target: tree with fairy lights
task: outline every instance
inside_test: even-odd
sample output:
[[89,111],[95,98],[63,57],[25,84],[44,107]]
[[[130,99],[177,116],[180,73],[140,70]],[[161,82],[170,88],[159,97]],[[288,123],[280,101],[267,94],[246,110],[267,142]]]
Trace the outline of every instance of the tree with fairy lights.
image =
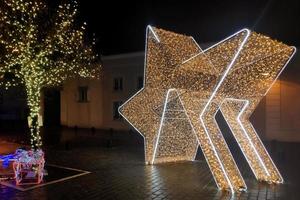
[[77,76],[93,78],[99,76],[100,68],[98,56],[94,54],[92,49],[94,42],[90,45],[86,44],[84,35],[85,27],[85,23],[79,27],[75,25],[75,19],[77,12],[77,3],[62,3],[55,11],[51,11],[42,0],[2,0],[0,3],[0,77],[1,85],[7,88],[21,83],[26,88],[27,102],[29,109],[29,114],[28,118],[30,126],[32,148],[37,149],[41,147],[42,143],[39,123],[41,94],[43,88],[48,87],[59,86],[68,78]]

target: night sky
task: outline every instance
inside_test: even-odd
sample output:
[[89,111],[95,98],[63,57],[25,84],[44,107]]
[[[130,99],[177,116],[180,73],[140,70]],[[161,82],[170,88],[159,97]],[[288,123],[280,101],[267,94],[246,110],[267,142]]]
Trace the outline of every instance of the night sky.
[[[145,47],[145,35],[146,25],[150,25],[183,34],[193,36],[199,44],[217,42],[243,28],[247,28],[266,35],[290,45],[297,46],[298,50],[296,55],[292,60],[287,68],[279,78],[300,83],[300,53],[299,49],[300,45],[300,1],[295,0],[212,0],[179,1],[173,0],[151,0],[127,1],[117,0],[113,1],[87,0],[77,0],[79,7],[78,24],[80,25],[83,21],[87,22],[87,33],[90,39],[95,36],[97,42],[96,49],[97,53],[101,55],[109,55],[134,52],[139,51],[143,51]],[[60,1],[73,1],[71,0],[47,0],[50,8],[55,8]]]
[[224,1],[208,0],[204,1],[198,0],[194,1],[156,0],[124,1],[113,1],[79,0],[79,19],[87,22],[89,35],[96,35],[98,52],[102,55],[125,53],[144,50],[145,36],[145,29],[148,24],[176,32],[193,36],[198,43],[212,42],[216,42],[233,33],[242,28],[246,27],[257,32],[262,33],[286,43],[290,45],[300,46],[300,2],[296,0],[251,0],[247,1],[239,0]]

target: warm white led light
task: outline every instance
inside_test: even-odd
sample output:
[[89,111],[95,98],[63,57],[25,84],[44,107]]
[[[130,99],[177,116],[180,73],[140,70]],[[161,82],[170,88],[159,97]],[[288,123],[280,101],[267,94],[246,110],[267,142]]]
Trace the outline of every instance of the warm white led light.
[[[176,63],[181,64],[182,61],[202,51],[192,38],[154,28],[148,25],[146,33],[146,46],[145,50],[146,54],[145,62],[144,81],[144,87],[122,105],[119,109],[120,114],[144,137],[145,155],[146,163],[150,163],[154,162],[154,150],[157,148],[159,128],[162,120],[161,116],[164,112],[155,112],[155,109],[163,108],[168,90],[173,87],[168,86],[162,74],[170,74],[168,70],[164,71],[165,68],[161,68],[161,66],[155,64],[155,59],[161,57],[162,54],[170,54],[179,52],[175,42],[168,40],[174,39],[180,41],[180,44],[185,43],[188,47],[188,51],[181,51],[177,57],[182,57],[180,61],[175,59],[168,65],[170,70],[175,69],[177,65]],[[189,150],[185,151],[182,157],[179,156],[178,159],[186,160],[186,157],[193,159],[196,153],[198,145],[196,138],[191,144]],[[127,110],[130,106],[140,106],[140,113],[146,114],[138,118],[132,119],[133,115],[128,115]],[[155,51],[153,51],[153,48],[161,49],[160,55]],[[145,101],[142,99],[147,99],[147,104],[145,105],[139,101]],[[160,60],[161,65],[165,65],[164,61]],[[157,73],[157,75],[148,75],[152,73]],[[141,119],[144,123],[138,123]],[[173,37],[168,37],[170,33]],[[164,158],[159,160],[163,162]]]
[[[120,113],[144,138],[146,163],[155,164],[155,163],[185,160],[194,160],[199,144],[219,189],[227,189],[232,192],[246,190],[246,185],[237,167],[215,119],[215,115],[220,108],[225,117],[247,160],[255,175],[258,179],[270,182],[280,182],[282,178],[248,119],[262,97],[278,76],[293,54],[294,49],[264,36],[251,32],[247,29],[241,30],[209,48],[203,51],[193,38],[148,26],[146,37],[144,87],[119,108]],[[238,102],[240,107],[230,106],[228,102]]]
[[[259,180],[276,183],[282,183],[283,179],[268,153],[251,123],[250,124],[249,118],[261,100],[279,76],[282,71],[295,53],[295,47],[290,47],[264,36],[254,33],[252,33],[243,49],[237,59],[238,61],[232,68],[224,80],[223,84],[216,93],[216,97],[212,100],[216,103],[220,105],[220,109],[226,120],[232,132],[255,176]],[[252,43],[256,41],[255,47]],[[252,48],[257,48],[253,52]],[[269,49],[265,47],[269,45]]]
[[[87,77],[92,78],[99,77],[100,67],[97,56],[93,53],[92,46],[87,45],[84,38],[85,26],[75,27],[74,22],[77,12],[76,4],[63,3],[58,8],[53,17],[47,13],[46,4],[42,1],[20,0],[1,0],[0,25],[0,44],[1,48],[0,81],[0,86],[7,88],[21,83],[26,90],[27,103],[29,110],[28,121],[30,125],[31,139],[32,148],[36,149],[42,147],[42,139],[40,135],[41,118],[40,113],[41,108],[40,103],[42,96],[42,90],[46,87],[60,86],[67,78],[82,77]],[[12,76],[10,79],[6,80],[4,74]]]

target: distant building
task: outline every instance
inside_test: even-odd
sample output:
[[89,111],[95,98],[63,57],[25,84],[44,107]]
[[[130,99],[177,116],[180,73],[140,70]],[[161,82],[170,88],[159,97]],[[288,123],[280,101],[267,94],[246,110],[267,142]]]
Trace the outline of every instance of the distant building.
[[[61,93],[61,124],[70,127],[80,127],[89,128],[93,127],[103,129],[107,129],[111,128],[123,130],[133,129],[125,120],[121,118],[118,112],[118,107],[136,92],[143,86],[144,63],[144,52],[135,53],[109,56],[103,56],[103,71],[101,80],[70,80],[65,84]],[[288,67],[288,75],[285,71],[280,79],[273,86],[266,97],[263,99],[251,118],[254,126],[263,139],[286,141],[300,141],[300,78],[298,81],[294,78],[288,78],[293,75],[293,70],[300,71],[300,57],[298,52],[293,60]]]
[[[101,80],[76,79],[67,81],[60,90],[43,90],[44,99],[42,106],[44,109],[44,126],[50,126],[61,125],[69,127],[75,127],[104,129],[127,130],[132,129],[128,123],[119,116],[118,107],[141,88],[143,87],[144,64],[144,52],[139,52],[119,55],[103,56],[103,70]],[[263,100],[251,117],[254,126],[263,139],[272,140],[300,142],[300,55],[298,51],[294,58]],[[16,88],[18,89],[0,90],[0,126],[7,125],[7,121],[22,120],[25,125],[27,116],[26,99],[24,92],[18,91],[23,88]],[[11,126],[19,123],[14,122]]]
[[69,127],[100,128],[107,129],[111,128],[118,129],[129,129],[128,125],[124,121],[118,113],[118,107],[133,94],[143,87],[144,59],[144,52],[140,52],[136,53],[124,54],[120,55],[106,56],[102,57],[103,65],[103,70],[101,80],[92,80],[82,79],[70,80],[65,84],[61,93],[61,124]]

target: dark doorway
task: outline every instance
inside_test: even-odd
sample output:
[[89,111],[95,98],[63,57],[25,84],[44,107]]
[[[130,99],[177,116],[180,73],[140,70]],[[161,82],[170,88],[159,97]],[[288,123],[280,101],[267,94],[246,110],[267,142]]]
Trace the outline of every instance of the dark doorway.
[[58,88],[48,88],[44,90],[44,117],[43,126],[41,130],[42,132],[43,144],[46,145],[54,145],[59,143],[61,135],[60,128],[60,109],[61,111],[60,102],[60,89]]
[[58,89],[48,89],[44,90],[44,127],[47,128],[55,128],[60,126],[60,90]]

